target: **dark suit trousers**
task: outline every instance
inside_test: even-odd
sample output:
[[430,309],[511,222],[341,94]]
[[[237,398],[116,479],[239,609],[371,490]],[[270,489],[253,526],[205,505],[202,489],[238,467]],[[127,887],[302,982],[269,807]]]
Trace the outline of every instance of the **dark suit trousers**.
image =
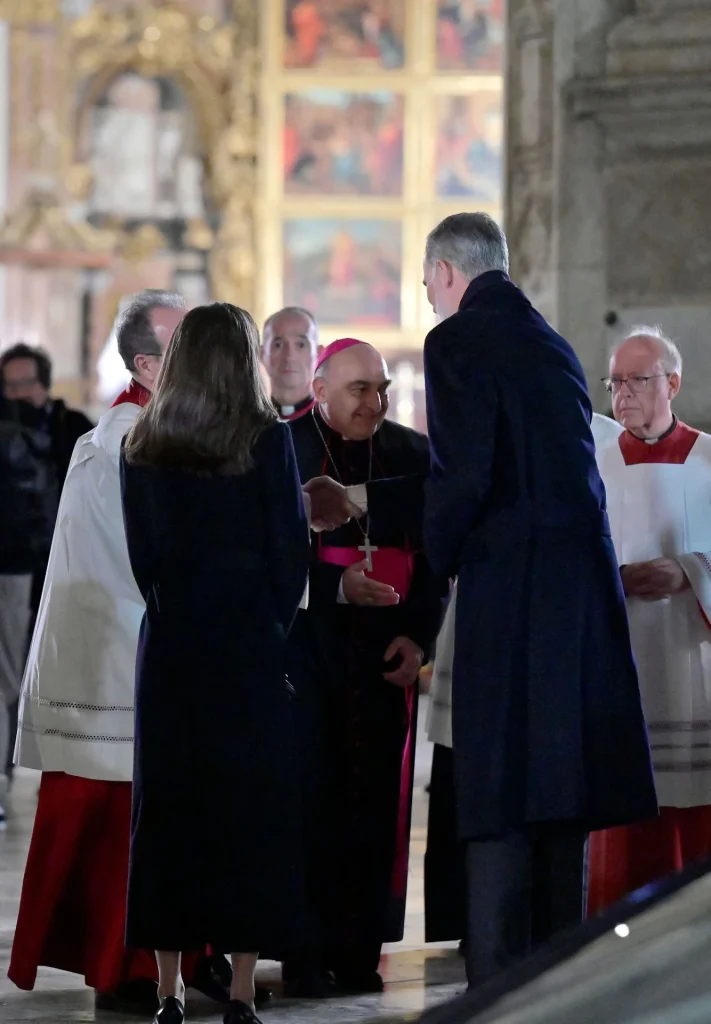
[[580,823],[567,822],[534,825],[499,836],[468,841],[466,845],[467,891],[467,976],[470,988],[480,984],[517,961],[561,930],[580,922],[584,914],[584,865],[586,834]]

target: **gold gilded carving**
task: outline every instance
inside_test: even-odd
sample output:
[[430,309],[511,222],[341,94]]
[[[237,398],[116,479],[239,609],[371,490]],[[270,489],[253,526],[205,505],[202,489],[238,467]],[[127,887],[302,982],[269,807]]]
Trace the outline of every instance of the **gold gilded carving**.
[[188,246],[197,250],[208,251],[213,247],[215,239],[214,233],[203,219],[197,218],[189,221],[185,235],[185,241]]
[[[251,306],[254,300],[253,213],[255,184],[256,132],[254,108],[257,86],[257,12],[253,0],[235,0],[233,21],[222,25],[180,9],[146,4],[119,14],[99,4],[71,25],[79,83],[84,86],[84,106],[91,104],[117,73],[131,69],[142,75],[171,77],[184,89],[193,106],[205,153],[206,180],[209,197],[220,215],[220,226],[210,260],[212,292],[216,298]],[[205,248],[206,233],[202,230],[200,248]]]
[[74,163],[69,168],[64,177],[64,186],[71,197],[75,199],[82,200],[86,199],[90,194],[93,182],[93,172],[90,165],[81,163]]
[[61,0],[0,0],[0,20],[13,23],[15,25],[50,24],[57,22],[61,17]]
[[111,231],[97,229],[87,223],[70,221],[66,216],[64,209],[52,196],[42,192],[29,195],[21,205],[7,216],[0,229],[0,262],[21,263],[39,265],[50,265],[101,266],[108,262],[117,242],[117,235]]
[[124,233],[121,239],[119,251],[122,258],[130,264],[139,265],[152,257],[161,250],[168,248],[168,243],[161,231],[153,224],[145,224],[133,231]]
[[[210,257],[211,289],[215,297],[251,307],[254,301],[254,225],[256,134],[255,106],[258,81],[258,5],[252,0],[234,0],[231,20],[225,24],[169,4],[141,3],[122,10],[97,2],[83,17],[62,18],[60,0],[0,0],[0,17],[11,22],[18,54],[28,40],[27,26],[42,22],[55,24],[61,41],[62,89],[70,101],[58,104],[59,122],[46,121],[41,137],[45,147],[59,135],[72,144],[55,147],[55,191],[73,199],[85,198],[91,188],[92,171],[76,150],[82,117],[118,74],[131,70],[141,75],[171,77],[184,91],[194,111],[205,159],[205,180],[208,197],[218,216],[219,226]],[[122,237],[113,231],[115,250],[126,260],[145,258],[166,244],[162,236]],[[205,251],[210,228],[205,224],[189,229]],[[85,224],[72,226],[95,241],[94,229]],[[61,207],[61,199],[47,200],[48,206]],[[24,215],[18,219],[27,226],[29,219]]]

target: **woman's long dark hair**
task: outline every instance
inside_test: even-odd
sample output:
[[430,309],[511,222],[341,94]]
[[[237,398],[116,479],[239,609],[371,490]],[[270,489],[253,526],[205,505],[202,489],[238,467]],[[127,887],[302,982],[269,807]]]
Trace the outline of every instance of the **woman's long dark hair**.
[[168,347],[155,392],[150,402],[141,412],[127,438],[124,448],[126,459],[132,463],[204,473],[242,474],[252,466],[252,447],[262,431],[277,420],[277,415],[266,393],[259,369],[259,335],[254,319],[244,310],[225,302],[195,308],[186,315],[176,330]]

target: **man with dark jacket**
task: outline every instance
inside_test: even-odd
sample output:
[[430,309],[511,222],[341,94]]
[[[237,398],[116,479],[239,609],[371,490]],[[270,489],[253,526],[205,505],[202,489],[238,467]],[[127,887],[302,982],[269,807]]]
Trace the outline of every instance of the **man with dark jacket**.
[[[38,524],[38,531],[35,541],[36,564],[33,576],[30,601],[31,613],[28,629],[27,644],[30,639],[41,595],[60,496],[74,447],[79,438],[92,429],[93,424],[82,412],[69,408],[63,400],[51,397],[52,377],[52,363],[49,355],[39,348],[23,343],[19,343],[0,353],[0,380],[4,397],[11,402],[27,403],[34,411],[32,426],[44,434],[49,447],[44,458],[46,476],[43,497],[44,517]],[[10,732],[9,753],[6,769],[8,776],[13,776],[12,753],[17,725],[17,708],[14,704],[10,710]]]
[[453,756],[459,838],[466,843],[468,906],[467,974],[473,987],[583,916],[583,849],[588,831],[654,817],[656,800],[646,733],[620,581],[590,427],[592,412],[583,371],[571,347],[549,327],[508,277],[508,247],[502,230],[485,214],[462,214],[447,218],[429,235],[423,268],[428,297],[441,320],[425,341],[425,366],[432,463],[425,515],[425,548],[434,572],[458,578],[453,671]]
[[42,350],[23,343],[18,343],[0,354],[0,376],[5,397],[10,400],[27,402],[39,410],[41,425],[52,439],[52,452],[60,491],[63,484],[76,441],[93,428],[93,424],[82,412],[68,407],[63,400],[51,397],[52,375],[52,365],[50,357]]
[[[20,688],[26,650],[26,639],[30,618],[30,601],[33,575],[37,567],[37,539],[42,533],[44,521],[44,494],[46,486],[46,470],[50,443],[47,436],[30,426],[35,412],[24,403],[10,403],[0,395],[0,766],[5,765],[10,755],[11,728],[9,709],[16,703]],[[4,826],[4,783],[0,788],[0,827]]]

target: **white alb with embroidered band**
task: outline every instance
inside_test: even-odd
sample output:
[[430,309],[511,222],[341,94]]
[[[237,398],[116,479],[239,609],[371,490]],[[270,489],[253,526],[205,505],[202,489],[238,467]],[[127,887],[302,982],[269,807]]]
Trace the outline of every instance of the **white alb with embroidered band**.
[[649,446],[649,456],[644,449],[645,442],[634,439],[626,446],[618,441],[600,453],[598,460],[607,492],[610,525],[618,559],[621,565],[667,557],[675,558],[685,571],[692,588],[655,602],[629,597],[627,604],[632,642],[638,667],[642,700],[648,727],[659,803],[665,807],[688,807],[711,804],[711,437],[678,424],[670,437]]
[[95,429],[77,441],[62,495],[43,594],[24,677],[15,761],[24,767],[110,781],[130,781],[132,777],[134,682],[138,634],[145,607],[131,571],[127,553],[120,496],[119,459],[121,442],[140,411],[139,406],[125,402],[106,412]]

